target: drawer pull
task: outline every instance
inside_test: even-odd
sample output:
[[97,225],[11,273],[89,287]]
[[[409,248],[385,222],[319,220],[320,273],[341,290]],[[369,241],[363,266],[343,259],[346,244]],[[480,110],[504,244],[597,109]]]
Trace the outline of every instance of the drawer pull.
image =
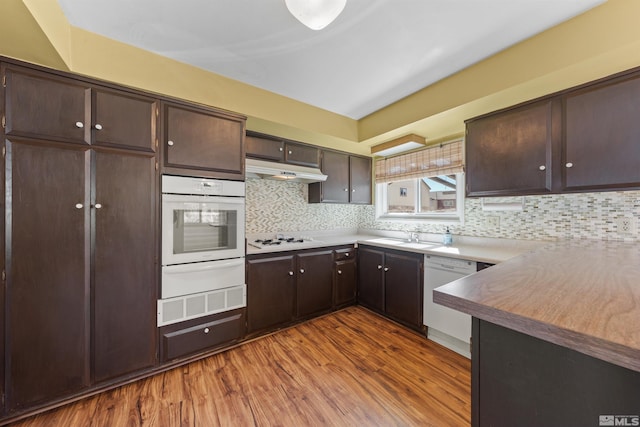
[[387,268],[386,266],[384,269],[385,272],[388,272],[389,270],[388,266]]
[[304,274],[305,270],[304,269],[300,269],[300,273],[303,274]]
[[349,253],[345,253],[345,257],[349,257],[350,254]]
[[378,270],[382,269],[382,267],[383,266],[379,265],[377,267]]
[[343,273],[341,272],[343,271],[339,270],[336,272],[340,275]]
[[101,124],[95,124],[94,127],[97,130],[102,130],[103,128]]
[[289,273],[289,276],[293,276],[294,274],[294,272],[293,271],[289,271],[288,275]]
[[204,333],[207,334],[208,334],[210,330],[208,327],[204,329]]
[[78,128],[83,128],[84,126],[83,122],[78,121],[78,122],[75,123],[75,126]]

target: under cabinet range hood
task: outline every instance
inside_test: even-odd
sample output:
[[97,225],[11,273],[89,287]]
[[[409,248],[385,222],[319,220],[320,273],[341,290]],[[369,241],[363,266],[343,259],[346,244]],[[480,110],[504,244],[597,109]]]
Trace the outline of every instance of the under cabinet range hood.
[[321,182],[326,180],[327,176],[322,173],[320,169],[289,164],[259,160],[247,158],[245,163],[246,177],[248,179],[254,178],[270,179],[288,181],[307,183]]

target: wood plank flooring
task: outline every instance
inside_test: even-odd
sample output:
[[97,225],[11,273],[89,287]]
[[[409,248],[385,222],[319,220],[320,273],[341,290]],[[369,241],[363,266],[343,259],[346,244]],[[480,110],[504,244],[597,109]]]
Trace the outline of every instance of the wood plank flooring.
[[351,307],[343,310],[267,336],[205,359],[16,423],[19,427],[62,426],[235,426],[470,426],[470,361],[465,358],[360,307]]

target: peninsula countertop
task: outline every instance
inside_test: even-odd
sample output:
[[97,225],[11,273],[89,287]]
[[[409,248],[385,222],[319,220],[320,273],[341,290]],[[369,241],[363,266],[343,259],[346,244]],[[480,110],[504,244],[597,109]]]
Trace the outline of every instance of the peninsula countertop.
[[518,256],[498,265],[440,287],[434,290],[434,302],[464,312],[480,319],[524,333],[635,371],[640,371],[640,245],[636,243],[593,241],[572,241],[549,244]]

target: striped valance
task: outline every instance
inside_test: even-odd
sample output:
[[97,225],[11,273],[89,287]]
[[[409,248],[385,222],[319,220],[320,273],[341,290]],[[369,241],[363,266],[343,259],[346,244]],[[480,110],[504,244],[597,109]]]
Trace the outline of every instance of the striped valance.
[[428,147],[417,151],[388,158],[377,160],[375,164],[375,176],[376,182],[386,182],[430,176],[447,175],[463,172],[464,167],[463,162],[463,147],[462,140],[458,140]]

